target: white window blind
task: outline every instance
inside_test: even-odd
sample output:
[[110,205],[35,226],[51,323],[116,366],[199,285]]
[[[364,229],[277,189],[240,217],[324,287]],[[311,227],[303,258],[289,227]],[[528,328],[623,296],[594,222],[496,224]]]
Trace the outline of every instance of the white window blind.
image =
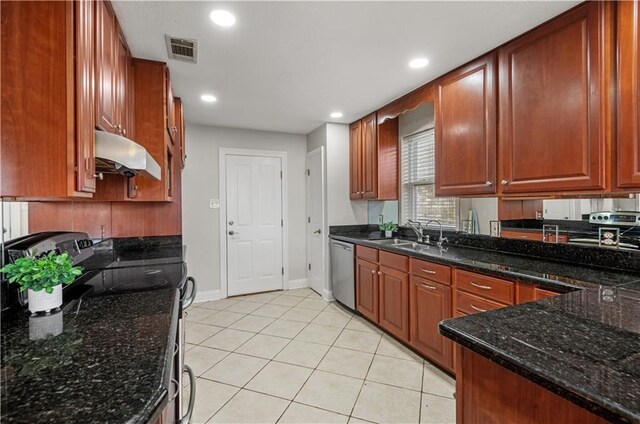
[[432,219],[438,220],[443,226],[456,227],[457,221],[457,198],[435,197],[435,145],[434,130],[430,129],[403,138],[401,147],[402,213],[403,223],[409,219],[424,223]]

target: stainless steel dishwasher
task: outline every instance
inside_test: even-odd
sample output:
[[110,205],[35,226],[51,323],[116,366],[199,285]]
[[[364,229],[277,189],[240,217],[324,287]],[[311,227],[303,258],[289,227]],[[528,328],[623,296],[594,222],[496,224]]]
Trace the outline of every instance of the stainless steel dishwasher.
[[353,310],[355,309],[355,288],[354,269],[355,265],[354,258],[354,245],[350,243],[334,240],[330,240],[330,247],[331,273],[332,289],[334,298],[345,306]]

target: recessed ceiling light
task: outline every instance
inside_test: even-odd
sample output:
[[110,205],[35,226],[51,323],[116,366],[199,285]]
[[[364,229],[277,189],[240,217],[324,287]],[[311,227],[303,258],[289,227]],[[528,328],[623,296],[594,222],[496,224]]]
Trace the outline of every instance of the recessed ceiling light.
[[228,27],[232,26],[236,23],[236,19],[234,15],[229,12],[225,10],[215,10],[210,13],[210,19],[216,24],[223,27]]
[[330,112],[330,117],[333,118],[341,118],[343,117],[343,113],[341,112],[332,112],[331,114]]
[[417,69],[425,67],[429,64],[429,60],[425,58],[418,58],[411,60],[409,63],[409,67],[416,69]]
[[214,96],[210,94],[204,94],[200,96],[201,100],[205,102],[212,103],[217,101],[217,98]]

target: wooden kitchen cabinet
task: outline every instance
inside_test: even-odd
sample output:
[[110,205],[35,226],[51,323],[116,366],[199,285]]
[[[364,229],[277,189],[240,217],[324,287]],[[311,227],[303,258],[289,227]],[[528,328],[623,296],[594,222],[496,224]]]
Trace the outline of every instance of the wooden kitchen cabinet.
[[516,299],[518,304],[528,302],[534,301],[557,296],[563,294],[563,293],[555,291],[548,289],[542,288],[532,283],[522,282],[517,282],[517,290]]
[[496,193],[497,103],[497,56],[495,52],[480,58],[440,78],[436,83],[435,122],[435,175],[436,195],[443,196],[487,195]]
[[176,134],[177,137],[175,145],[178,146],[180,154],[180,167],[184,168],[186,159],[185,140],[184,110],[182,102],[180,98],[176,97],[174,99],[175,121],[177,129]]
[[384,266],[380,266],[378,271],[379,277],[379,288],[380,292],[379,297],[379,322],[380,326],[396,337],[405,341],[409,341],[409,273]]
[[117,92],[118,82],[117,69],[119,48],[118,43],[118,32],[115,14],[110,4],[105,1],[96,1],[96,104],[95,108],[96,116],[96,127],[104,131],[117,133]]
[[379,291],[379,284],[378,265],[366,261],[361,259],[356,259],[356,310],[364,316],[375,323],[379,323],[379,305],[378,301]]
[[501,192],[507,194],[557,192],[600,191],[606,189],[607,153],[610,142],[610,123],[611,115],[609,94],[613,56],[611,30],[612,4],[608,2],[588,2],[507,44],[499,50],[499,58],[500,162]]
[[174,145],[177,137],[177,131],[175,109],[175,98],[174,98],[169,68],[166,68],[166,104],[167,108],[166,113],[166,125],[170,141]]
[[378,126],[376,113],[373,113],[350,125],[350,198],[354,200],[361,199],[394,200],[398,198],[398,119],[389,119]]
[[451,304],[451,287],[412,275],[410,285],[410,344],[418,351],[448,370],[453,371],[453,342],[440,334],[438,329],[439,321],[452,317]]
[[0,195],[4,197],[27,198],[45,198],[90,197],[95,187],[94,170],[94,124],[93,107],[94,61],[93,48],[95,3],[87,0],[76,2],[1,2],[2,23],[1,28],[2,45],[1,54],[1,123]]
[[618,68],[617,91],[617,141],[615,158],[617,163],[616,184],[619,189],[626,190],[640,187],[640,123],[638,118],[640,101],[640,70],[638,60],[640,60],[640,13],[638,0],[617,2],[617,54]]

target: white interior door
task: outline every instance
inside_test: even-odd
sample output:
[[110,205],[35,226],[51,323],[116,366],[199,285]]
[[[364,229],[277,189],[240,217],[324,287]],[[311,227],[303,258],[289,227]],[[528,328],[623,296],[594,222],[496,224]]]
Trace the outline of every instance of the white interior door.
[[324,208],[322,147],[307,154],[307,178],[306,182],[307,200],[307,255],[308,263],[307,278],[310,287],[322,296],[325,277],[325,242],[326,238],[324,226]]
[[226,204],[227,272],[228,296],[283,289],[283,245],[282,184],[282,166],[281,159],[277,157],[270,157],[235,155],[226,155]]

